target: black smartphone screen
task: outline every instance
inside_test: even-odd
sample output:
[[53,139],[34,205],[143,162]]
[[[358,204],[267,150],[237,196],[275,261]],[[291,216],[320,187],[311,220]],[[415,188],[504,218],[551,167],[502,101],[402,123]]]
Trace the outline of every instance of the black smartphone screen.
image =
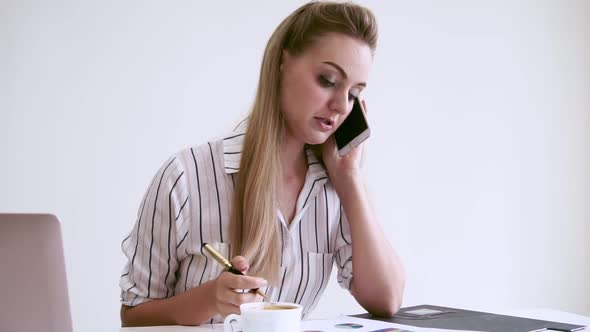
[[357,98],[355,98],[353,108],[351,112],[344,121],[338,129],[334,132],[334,136],[336,141],[337,146],[339,150],[343,148],[366,130],[368,129],[368,124],[367,124],[364,116],[363,111]]

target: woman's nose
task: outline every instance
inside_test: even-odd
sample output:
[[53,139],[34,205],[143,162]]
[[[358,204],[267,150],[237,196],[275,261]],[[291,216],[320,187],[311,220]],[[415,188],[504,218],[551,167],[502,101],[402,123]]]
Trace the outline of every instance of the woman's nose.
[[346,94],[343,98],[340,94],[338,95],[333,97],[332,101],[331,99],[330,109],[335,112],[342,114],[346,114],[348,112],[349,106],[348,94]]

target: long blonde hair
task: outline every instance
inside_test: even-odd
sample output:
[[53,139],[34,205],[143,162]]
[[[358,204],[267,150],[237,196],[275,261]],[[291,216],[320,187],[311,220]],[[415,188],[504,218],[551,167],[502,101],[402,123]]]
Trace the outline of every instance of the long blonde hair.
[[377,37],[377,27],[375,17],[367,8],[351,3],[321,2],[310,2],[297,9],[280,24],[269,39],[263,58],[257,92],[252,109],[247,119],[247,131],[244,141],[240,165],[234,196],[231,225],[232,255],[243,255],[249,260],[250,266],[249,274],[264,277],[276,286],[280,277],[281,235],[277,219],[278,197],[278,181],[281,173],[280,150],[284,121],[280,107],[280,68],[282,51],[286,50],[291,54],[296,56],[308,49],[317,38],[327,33],[334,32],[342,33],[365,42],[374,51],[376,47]]

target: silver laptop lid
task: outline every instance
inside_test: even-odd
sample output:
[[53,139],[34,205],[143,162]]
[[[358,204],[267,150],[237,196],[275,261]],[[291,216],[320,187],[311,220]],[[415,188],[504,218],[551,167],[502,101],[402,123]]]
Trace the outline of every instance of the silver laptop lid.
[[14,332],[27,331],[71,332],[72,328],[61,233],[58,219],[54,215],[40,214],[0,214],[0,331],[10,331]]

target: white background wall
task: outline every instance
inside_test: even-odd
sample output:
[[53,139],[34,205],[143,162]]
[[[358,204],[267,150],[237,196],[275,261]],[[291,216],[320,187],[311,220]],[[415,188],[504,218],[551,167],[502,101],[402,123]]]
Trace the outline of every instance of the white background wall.
[[[548,307],[590,315],[590,59],[590,2],[582,0],[500,1],[419,1],[361,1],[376,12],[380,25],[379,46],[366,96],[373,133],[367,148],[366,176],[382,226],[405,263],[408,278],[404,306],[427,303],[489,310],[532,307]],[[131,229],[142,195],[154,173],[169,155],[184,147],[221,135],[234,126],[248,110],[255,90],[263,47],[277,24],[303,1],[235,1],[229,2],[179,1],[82,1],[0,0],[0,212],[55,212],[62,220],[73,317],[77,331],[97,331],[118,325],[118,280],[124,262],[119,243]],[[332,283],[313,316],[361,312],[353,298]]]

